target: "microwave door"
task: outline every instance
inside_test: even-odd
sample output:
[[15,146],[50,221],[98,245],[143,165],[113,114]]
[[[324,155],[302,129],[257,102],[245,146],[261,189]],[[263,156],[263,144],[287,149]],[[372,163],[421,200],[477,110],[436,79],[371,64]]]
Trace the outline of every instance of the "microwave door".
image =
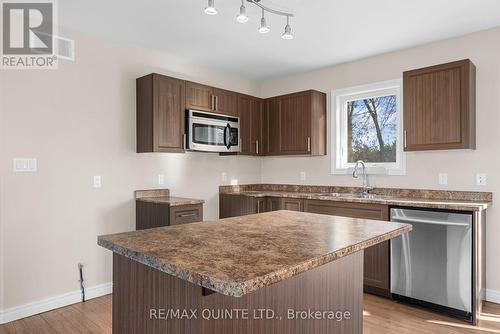
[[190,144],[189,148],[193,150],[206,151],[220,152],[226,151],[226,126],[219,122],[215,122],[208,120],[203,120],[203,122],[190,121],[190,125],[189,138]]

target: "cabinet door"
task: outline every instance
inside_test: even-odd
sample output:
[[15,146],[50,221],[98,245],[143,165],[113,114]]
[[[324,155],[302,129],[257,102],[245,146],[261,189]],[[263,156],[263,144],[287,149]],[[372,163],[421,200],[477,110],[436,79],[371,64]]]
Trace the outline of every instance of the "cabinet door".
[[251,144],[250,142],[251,148],[251,153],[254,155],[263,155],[264,144],[263,139],[263,102],[259,99],[254,99],[251,114]]
[[456,62],[405,72],[403,76],[404,84],[404,147],[406,151],[433,150],[446,149],[475,148],[475,66],[468,60]]
[[215,112],[223,114],[233,115],[234,116],[238,116],[238,112],[237,103],[238,94],[234,92],[220,89],[214,88],[215,104],[214,108]]
[[186,82],[186,109],[191,109],[205,111],[213,111],[214,107],[214,93],[212,87],[192,82]]
[[260,213],[267,212],[266,204],[266,198],[255,198],[255,212],[253,213]]
[[270,212],[271,211],[283,210],[282,209],[282,200],[281,198],[273,197],[268,197],[267,200],[266,207],[266,211]]
[[[368,248],[364,249],[364,291],[383,296],[390,296],[390,243],[387,241]],[[338,202],[333,202],[318,200],[306,200],[304,206],[304,211],[314,213],[347,217],[389,221],[389,207],[384,205]]]
[[282,97],[279,98],[280,109],[280,154],[310,154],[311,148],[311,96],[308,92],[304,93],[293,94]]
[[253,154],[252,147],[252,126],[253,128],[252,119],[252,111],[254,102],[254,98],[246,96],[239,96],[238,101],[238,109],[240,120],[240,124],[241,154],[248,155]]
[[304,211],[304,202],[302,199],[288,198],[283,198],[282,201],[282,210],[299,211]]
[[219,194],[219,217],[222,218],[234,217],[246,215],[256,213],[256,207],[255,203],[254,198],[247,196],[235,194]]
[[266,144],[265,155],[278,155],[280,152],[280,120],[279,103],[277,99],[267,99],[265,102],[265,114],[266,121],[265,128]]
[[153,109],[153,143],[154,151],[161,152],[184,152],[184,110],[185,100],[184,96],[185,82],[177,79],[155,75],[153,85],[154,106]]

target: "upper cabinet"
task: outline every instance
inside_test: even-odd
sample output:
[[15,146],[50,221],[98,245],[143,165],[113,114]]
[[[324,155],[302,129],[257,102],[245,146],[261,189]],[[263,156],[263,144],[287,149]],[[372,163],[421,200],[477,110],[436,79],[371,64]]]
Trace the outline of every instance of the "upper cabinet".
[[241,152],[239,153],[246,155],[263,155],[262,126],[262,100],[254,97],[240,94],[238,98],[238,111],[240,119]]
[[184,152],[184,122],[185,100],[185,81],[156,74],[151,74],[140,78],[136,80],[137,124],[137,153],[150,152]]
[[326,155],[326,94],[316,91],[308,91],[285,95],[273,98],[266,101],[266,115],[267,155]]
[[238,115],[237,106],[237,99],[238,95],[237,93],[208,86],[192,82],[186,82],[186,109],[192,109],[204,111],[208,111],[236,116]]
[[475,69],[474,65],[469,59],[405,72],[403,75],[404,107],[404,151],[459,149],[475,149]]
[[262,99],[200,84],[169,77],[154,73],[137,79],[137,152],[184,152],[186,138],[185,129],[185,110],[191,109],[240,117],[240,130],[241,150],[240,154],[257,156],[272,155],[326,155],[326,94],[316,91],[307,91],[266,99]]

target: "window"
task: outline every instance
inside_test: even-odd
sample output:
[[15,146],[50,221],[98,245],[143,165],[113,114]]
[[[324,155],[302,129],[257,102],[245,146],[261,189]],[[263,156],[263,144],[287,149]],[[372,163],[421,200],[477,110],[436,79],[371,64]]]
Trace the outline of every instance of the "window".
[[332,174],[343,174],[350,173],[357,160],[363,160],[368,168],[368,174],[378,174],[405,175],[405,164],[402,144],[401,131],[402,117],[401,80],[390,81],[338,90],[332,92],[332,109],[334,113],[332,120],[332,127],[335,131],[332,137]]

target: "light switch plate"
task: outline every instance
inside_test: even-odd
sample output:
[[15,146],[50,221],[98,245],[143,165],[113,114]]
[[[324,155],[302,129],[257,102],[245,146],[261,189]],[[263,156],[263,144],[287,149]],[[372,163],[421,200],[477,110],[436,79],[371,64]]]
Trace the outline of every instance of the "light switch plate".
[[13,171],[16,172],[36,172],[37,170],[37,159],[35,158],[14,158],[13,161]]
[[101,176],[94,176],[93,179],[93,187],[96,188],[101,188],[102,186],[102,181]]
[[439,176],[439,185],[447,185],[448,183],[448,174],[446,173],[440,173]]
[[164,185],[165,183],[165,175],[163,174],[159,174],[158,177],[158,184],[160,185]]
[[223,182],[227,182],[228,178],[228,176],[226,172],[222,172],[221,175],[221,181]]
[[486,174],[482,173],[478,173],[476,176],[476,185],[483,186],[487,185],[486,184]]
[[306,173],[307,172],[304,171],[300,172],[300,179],[301,181],[305,181],[306,179]]

